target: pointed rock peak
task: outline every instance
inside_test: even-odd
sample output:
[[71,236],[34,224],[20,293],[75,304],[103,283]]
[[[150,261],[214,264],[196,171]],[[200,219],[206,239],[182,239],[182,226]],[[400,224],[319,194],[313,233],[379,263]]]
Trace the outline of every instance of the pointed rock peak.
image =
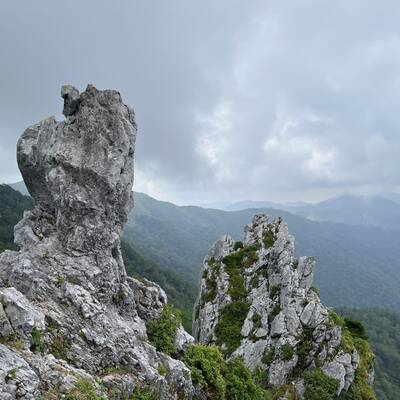
[[61,96],[64,100],[64,106],[63,113],[66,117],[71,115],[74,114],[78,107],[79,101],[79,91],[74,87],[70,85],[64,85],[61,89]]
[[309,374],[324,377],[337,385],[337,395],[344,391],[360,389],[354,386],[362,385],[365,391],[372,391],[367,381],[354,381],[359,368],[367,369],[369,376],[373,370],[372,355],[366,342],[353,335],[346,322],[321,303],[317,290],[312,286],[315,261],[312,257],[294,257],[294,238],[289,234],[287,224],[280,218],[269,222],[267,215],[254,215],[252,223],[245,226],[245,241],[233,243],[231,237],[225,236],[213,246],[204,263],[200,293],[194,313],[193,334],[200,343],[218,345],[228,359],[242,357],[248,367],[263,374],[270,385],[277,387],[290,384],[298,397],[302,398]]
[[227,235],[224,235],[223,237],[214,243],[212,247],[211,247],[207,256],[208,259],[212,259],[219,260],[226,256],[227,255],[233,250],[235,242],[234,241],[231,236]]
[[91,252],[111,248],[117,241],[130,209],[133,180],[133,160],[136,129],[133,111],[123,103],[119,92],[112,90],[101,91],[90,85],[81,94],[72,86],[66,85],[61,88],[61,94],[64,99],[64,113],[66,120],[58,123],[53,117],[32,126],[25,131],[18,142],[17,151],[18,164],[27,187],[36,204],[30,223],[34,232],[40,231],[43,236],[50,234],[57,237],[66,248],[83,252]]

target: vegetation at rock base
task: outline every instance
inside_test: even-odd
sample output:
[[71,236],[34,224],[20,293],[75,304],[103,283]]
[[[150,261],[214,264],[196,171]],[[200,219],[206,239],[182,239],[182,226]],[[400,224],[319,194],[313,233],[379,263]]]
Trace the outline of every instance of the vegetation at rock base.
[[129,399],[130,400],[159,400],[159,396],[154,393],[150,388],[140,388],[136,389]]
[[400,360],[400,314],[385,310],[379,309],[351,309],[341,308],[339,310],[341,314],[352,319],[360,320],[365,327],[366,332],[376,357],[375,364],[375,373],[374,386],[378,400],[398,400],[400,397]]
[[271,394],[258,385],[255,380],[254,377],[244,363],[239,357],[226,363],[224,378],[226,382],[226,399],[233,400],[266,400],[271,399]]
[[234,245],[234,249],[235,251],[243,248],[244,246],[243,247],[243,242],[241,241],[236,241]]
[[202,387],[207,394],[207,398],[212,399],[223,399],[225,395],[226,387],[223,375],[223,369],[224,361],[222,355],[217,347],[201,345],[190,346],[185,353],[184,362],[191,371],[191,376],[194,384]]
[[249,305],[246,300],[247,292],[241,271],[253,264],[258,259],[257,252],[259,245],[244,247],[239,250],[224,257],[222,261],[224,265],[225,272],[229,275],[229,287],[228,292],[231,297],[232,302],[225,306],[221,311],[220,319],[216,327],[215,332],[217,339],[217,344],[226,346],[225,354],[230,354],[239,346],[241,339],[241,329],[249,310]]
[[313,330],[309,327],[303,324],[302,329],[302,333],[299,339],[299,343],[297,346],[297,353],[298,357],[297,368],[300,369],[304,369],[307,365],[309,353],[312,348]]
[[294,354],[294,350],[292,346],[288,344],[284,344],[281,349],[282,353],[282,358],[284,361],[288,361],[292,359]]
[[199,345],[189,346],[186,352],[184,360],[191,372],[192,379],[196,386],[200,386],[206,393],[207,399],[212,400],[267,400],[271,398],[270,393],[261,387],[256,381],[255,377],[244,364],[242,360],[238,358],[225,362],[221,353],[218,348],[211,346]]
[[306,372],[304,375],[305,388],[304,397],[305,400],[333,400],[336,396],[337,391],[339,387],[339,381],[328,376],[320,369],[319,368]]
[[157,350],[161,351],[167,354],[173,354],[175,350],[175,345],[174,347],[176,333],[182,319],[179,311],[172,306],[167,304],[159,316],[151,321],[147,325],[147,332],[150,342],[155,346]]
[[334,312],[331,312],[330,319],[334,324],[341,326],[342,330],[342,340],[341,345],[343,351],[352,353],[356,349],[360,357],[359,365],[356,371],[354,381],[347,392],[341,395],[341,399],[346,400],[376,400],[376,396],[372,387],[368,385],[368,381],[369,375],[374,366],[374,355],[366,338],[365,329],[361,323],[349,318],[343,318]]
[[276,352],[275,347],[273,347],[268,351],[263,354],[261,361],[268,366],[270,366],[274,360]]
[[33,351],[35,353],[39,353],[43,352],[44,348],[44,342],[43,344],[42,334],[40,330],[36,327],[35,326],[32,330],[31,335],[31,351]]
[[263,237],[263,242],[265,249],[268,249],[273,246],[276,240],[276,236],[274,232],[273,231],[273,227],[271,226],[269,226],[267,230],[264,232]]
[[231,354],[240,344],[242,338],[241,331],[244,320],[245,320],[249,310],[249,304],[244,301],[237,301],[228,304],[221,310],[220,319],[215,329],[215,333],[217,338],[217,344],[227,346],[225,351],[227,355]]
[[270,289],[269,293],[271,298],[273,298],[279,295],[280,293],[280,289],[279,285],[274,285],[270,287]]
[[64,398],[66,400],[105,400],[104,397],[98,396],[95,389],[93,385],[90,381],[83,379],[76,381],[75,387],[66,394]]

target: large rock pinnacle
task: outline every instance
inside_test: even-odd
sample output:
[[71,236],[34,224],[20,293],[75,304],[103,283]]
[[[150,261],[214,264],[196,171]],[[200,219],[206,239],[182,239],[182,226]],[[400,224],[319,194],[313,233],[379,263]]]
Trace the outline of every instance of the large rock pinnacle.
[[[100,398],[117,400],[128,398],[143,387],[150,387],[164,400],[191,399],[194,391],[189,371],[182,362],[157,351],[150,343],[147,336],[147,323],[160,314],[167,301],[164,291],[155,284],[127,277],[120,249],[120,234],[132,204],[133,163],[136,129],[133,110],[124,104],[119,93],[112,90],[101,91],[90,85],[81,94],[71,86],[63,86],[61,93],[64,100],[65,121],[57,122],[52,116],[28,128],[18,142],[17,153],[18,163],[26,185],[35,202],[34,210],[24,212],[24,217],[15,227],[15,240],[21,250],[17,252],[7,251],[0,254],[0,399],[35,400],[41,398],[61,398],[65,395],[73,393],[82,381],[91,386]],[[182,349],[191,339],[179,326],[179,344]]]
[[83,93],[79,94],[78,90],[70,86],[63,86],[61,92],[64,102],[65,121],[59,123],[52,117],[30,127],[24,133],[18,142],[17,151],[18,164],[29,192],[36,201],[36,213],[32,223],[35,229],[45,235],[55,230],[48,227],[46,222],[50,219],[55,221],[57,237],[66,249],[81,251],[85,253],[108,250],[118,243],[122,226],[125,222],[131,206],[131,198],[133,179],[133,160],[136,129],[133,110],[124,104],[119,93],[112,90],[99,91],[90,84]]

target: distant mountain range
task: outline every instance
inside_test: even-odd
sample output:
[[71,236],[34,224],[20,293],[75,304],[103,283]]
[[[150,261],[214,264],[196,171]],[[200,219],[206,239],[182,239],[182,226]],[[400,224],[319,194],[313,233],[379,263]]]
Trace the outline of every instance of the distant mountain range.
[[276,203],[268,201],[243,201],[230,204],[226,204],[217,208],[227,211],[238,211],[246,209],[252,209],[269,208],[287,211],[314,221],[321,221],[338,222],[350,225],[375,226],[396,230],[400,230],[400,194],[394,193],[385,193],[381,195],[367,196],[345,195],[333,198],[317,203],[306,203],[302,202],[292,203]]

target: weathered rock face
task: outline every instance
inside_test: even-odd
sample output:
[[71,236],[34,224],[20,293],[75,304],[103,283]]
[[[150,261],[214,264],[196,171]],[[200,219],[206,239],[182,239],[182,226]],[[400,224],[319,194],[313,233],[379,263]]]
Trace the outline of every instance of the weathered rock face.
[[276,386],[293,384],[300,396],[304,389],[303,372],[314,368],[321,368],[325,374],[339,381],[338,393],[348,390],[354,381],[355,375],[360,363],[360,357],[356,349],[349,345],[344,345],[342,326],[336,323],[336,315],[322,304],[312,284],[313,278],[314,260],[309,257],[294,257],[294,239],[288,232],[288,226],[280,219],[270,223],[265,215],[256,215],[252,223],[245,228],[245,242],[234,242],[229,236],[225,236],[213,246],[205,260],[199,300],[195,309],[193,331],[196,340],[204,344],[216,344],[224,351],[227,357],[242,357],[249,368],[266,371],[270,385]]
[[[130,210],[133,179],[133,161],[136,130],[133,110],[124,105],[118,92],[109,90],[101,91],[89,85],[82,94],[70,86],[62,87],[65,121],[59,123],[51,117],[27,129],[18,142],[17,157],[26,184],[35,201],[35,209],[25,213],[23,220],[15,227],[15,239],[22,249],[18,252],[6,251],[0,255],[0,342],[0,399],[37,399],[54,393],[58,396],[72,389],[78,379],[88,380],[105,399],[111,393],[115,399],[126,398],[139,386],[149,385],[159,394],[161,399],[192,399],[193,389],[189,371],[183,363],[157,351],[147,340],[146,321],[158,315],[166,304],[166,296],[162,289],[150,282],[144,283],[126,276],[120,249],[120,232]],[[192,339],[179,331],[176,344],[181,348]],[[161,366],[167,374],[159,374]]]
[[67,119],[61,123],[51,117],[27,129],[20,138],[17,148],[18,163],[28,190],[37,203],[30,224],[35,233],[43,236],[50,235],[56,226],[56,234],[64,248],[86,253],[104,251],[118,244],[121,230],[131,207],[131,198],[133,179],[133,160],[136,129],[133,110],[123,104],[119,93],[111,90],[99,91],[91,85],[80,96],[77,90],[68,86],[62,87],[62,95],[65,102],[64,113]]

